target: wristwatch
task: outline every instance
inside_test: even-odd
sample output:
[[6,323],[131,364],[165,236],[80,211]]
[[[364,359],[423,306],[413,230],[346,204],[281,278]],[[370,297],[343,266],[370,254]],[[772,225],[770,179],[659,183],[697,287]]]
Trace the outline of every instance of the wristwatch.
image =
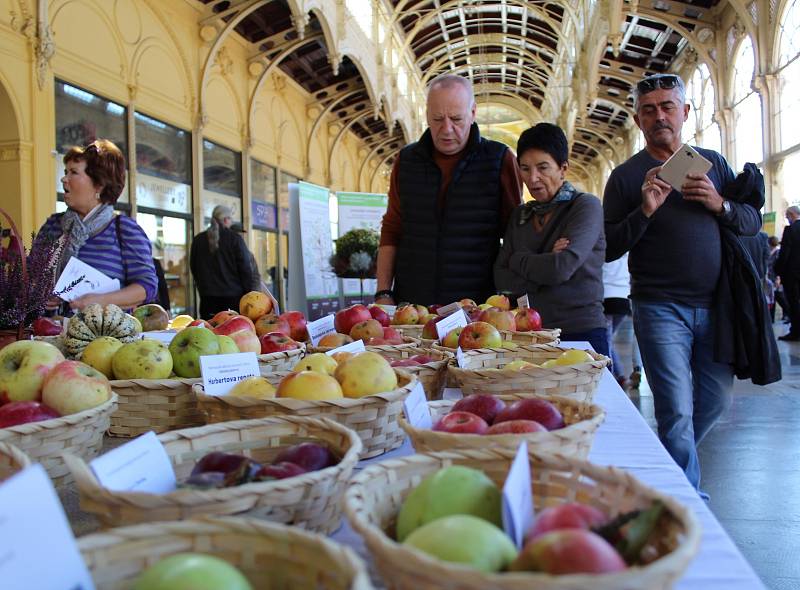
[[394,292],[390,289],[384,289],[377,291],[374,295],[374,299],[376,300],[380,298],[387,297],[394,299]]
[[720,213],[716,214],[721,217],[724,216],[728,215],[731,211],[732,207],[730,201],[726,199],[723,199],[722,207],[722,211]]

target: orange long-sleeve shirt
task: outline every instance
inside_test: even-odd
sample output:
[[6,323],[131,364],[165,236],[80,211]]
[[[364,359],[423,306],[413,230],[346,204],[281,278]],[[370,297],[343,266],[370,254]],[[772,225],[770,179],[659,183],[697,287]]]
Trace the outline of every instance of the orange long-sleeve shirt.
[[[522,201],[522,182],[516,158],[511,150],[506,150],[503,160],[500,177],[501,189],[501,205],[500,209],[501,227],[501,236],[504,231],[512,212]],[[397,158],[391,172],[387,211],[383,218],[381,232],[380,245],[398,246],[402,233],[402,221],[400,201],[398,176],[399,158]],[[443,175],[437,196],[437,206],[439,210],[443,208],[448,187],[457,164],[463,156],[463,151],[453,155],[447,155],[434,151],[434,161]]]

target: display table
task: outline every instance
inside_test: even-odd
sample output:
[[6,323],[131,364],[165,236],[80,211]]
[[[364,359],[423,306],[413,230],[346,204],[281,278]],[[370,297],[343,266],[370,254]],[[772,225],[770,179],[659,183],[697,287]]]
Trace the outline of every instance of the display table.
[[[638,411],[610,373],[606,370],[593,400],[606,410],[606,420],[597,432],[589,460],[593,463],[616,466],[626,470],[648,485],[674,497],[693,510],[702,527],[702,539],[700,549],[685,575],[674,588],[681,590],[758,590],[764,588],[763,584],[704,502],[696,493],[680,469],[673,461]],[[361,538],[346,524],[333,535],[334,539],[352,547],[372,565]],[[402,447],[379,457],[361,462],[360,466],[387,459],[413,453],[413,449],[407,441]],[[568,346],[581,347],[578,343],[563,343]]]

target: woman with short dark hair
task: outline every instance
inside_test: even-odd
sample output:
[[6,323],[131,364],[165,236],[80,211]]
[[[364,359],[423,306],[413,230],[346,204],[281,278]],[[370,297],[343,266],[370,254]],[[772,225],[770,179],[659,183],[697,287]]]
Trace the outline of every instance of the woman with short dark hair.
[[65,173],[61,180],[68,211],[50,216],[40,230],[39,236],[52,236],[62,241],[62,254],[56,265],[57,277],[73,256],[113,279],[118,279],[122,287],[117,291],[101,294],[89,293],[70,302],[71,309],[80,309],[92,303],[117,305],[123,308],[130,308],[156,299],[157,279],[153,263],[151,244],[143,229],[130,217],[115,214],[113,207],[124,189],[126,169],[124,155],[112,141],[99,139],[83,147],[72,147],[64,157]]
[[562,130],[554,124],[541,123],[522,133],[518,141],[517,156],[523,181],[535,199],[518,207],[512,215],[494,269],[495,283],[498,289],[518,295],[527,293],[533,306],[540,312],[544,328],[562,328],[562,340],[589,341],[596,352],[608,355],[608,340],[603,304],[602,268],[605,256],[605,242],[602,207],[598,197],[580,192],[565,180],[568,167],[568,142]]

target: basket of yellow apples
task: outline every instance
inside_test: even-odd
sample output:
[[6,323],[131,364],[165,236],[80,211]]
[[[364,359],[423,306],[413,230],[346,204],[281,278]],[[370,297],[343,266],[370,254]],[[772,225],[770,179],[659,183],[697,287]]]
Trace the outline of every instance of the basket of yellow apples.
[[416,384],[417,378],[409,373],[391,367],[388,361],[376,352],[368,351],[357,353],[341,352],[330,355],[323,353],[312,353],[300,360],[291,372],[273,373],[251,378],[238,383],[226,396],[207,396],[201,384],[193,385],[198,401],[209,423],[277,415],[324,417],[330,418],[356,431],[363,442],[363,458],[376,456],[400,446],[406,436],[396,420],[403,410],[403,402]]
[[501,347],[470,348],[469,342],[476,339],[467,332],[472,329],[468,325],[462,333],[462,343],[468,344],[463,354],[462,366],[448,365],[449,378],[456,386],[460,387],[465,395],[476,393],[541,395],[561,395],[584,401],[591,401],[604,370],[612,362],[608,357],[594,352],[551,345],[515,345],[513,349]]
[[361,535],[383,579],[395,590],[437,590],[444,587],[462,590],[518,590],[538,588],[561,590],[661,590],[672,587],[682,575],[699,548],[701,532],[693,514],[672,498],[658,492],[618,468],[596,466],[579,459],[528,452],[529,474],[517,477],[516,514],[527,511],[534,519],[519,520],[519,533],[505,524],[502,489],[518,451],[512,448],[496,447],[482,450],[457,450],[409,456],[373,464],[353,476],[345,496],[345,511],[352,528]]
[[209,588],[231,590],[275,590],[293,588],[324,588],[328,590],[372,590],[364,563],[353,551],[318,534],[293,527],[241,517],[217,517],[178,522],[164,522],[116,528],[82,537],[78,541],[78,546],[96,587],[104,589],[132,588],[139,589]]
[[65,460],[74,476],[80,496],[82,510],[95,514],[105,527],[158,521],[181,520],[202,516],[244,515],[297,526],[328,534],[339,528],[341,517],[341,497],[363,446],[355,432],[329,419],[291,416],[274,416],[255,420],[241,420],[169,432],[158,436],[173,468],[175,484],[159,494],[106,488],[80,457],[65,454]]
[[589,454],[595,434],[605,418],[605,412],[600,406],[560,396],[531,397],[518,394],[503,395],[471,394],[457,401],[451,400],[432,401],[428,404],[432,422],[432,428],[413,426],[401,417],[400,424],[409,436],[417,453],[465,448],[480,449],[497,446],[517,448],[522,440],[526,440],[530,449],[538,453],[553,453],[585,459]]

